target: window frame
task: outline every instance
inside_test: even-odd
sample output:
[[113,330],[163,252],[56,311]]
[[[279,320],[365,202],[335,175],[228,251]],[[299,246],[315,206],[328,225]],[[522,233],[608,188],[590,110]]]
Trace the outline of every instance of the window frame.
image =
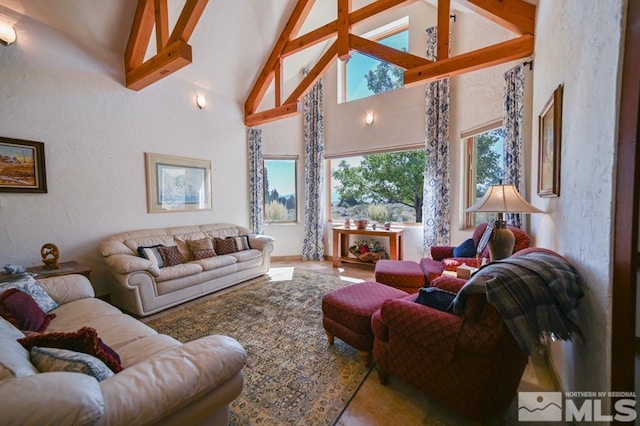
[[[298,164],[299,156],[293,155],[288,156],[286,155],[263,155],[262,161],[263,171],[263,219],[265,225],[278,225],[295,224],[299,223],[299,210],[298,205],[299,201],[298,180]],[[268,220],[266,215],[267,213],[267,182],[268,184],[267,175],[267,161],[292,161],[293,163],[295,208],[295,215],[293,219],[279,220]]]
[[476,199],[473,192],[475,190],[476,176],[476,171],[474,167],[475,148],[474,137],[500,128],[504,128],[504,123],[502,119],[498,119],[461,133],[460,139],[462,143],[463,152],[462,155],[464,163],[462,180],[463,186],[463,192],[462,200],[463,204],[461,208],[463,229],[473,229],[477,226],[476,219],[476,213],[463,211],[475,203]]
[[[409,16],[403,17],[376,28],[360,36],[377,43],[381,40],[400,33],[404,31],[408,31],[409,43],[410,46],[410,37]],[[365,97],[354,99],[347,99],[347,67],[348,61],[339,60],[337,68],[338,77],[337,80],[337,91],[338,89],[337,100],[338,104],[341,104],[367,98],[376,94],[373,94]],[[376,58],[378,61],[387,62],[380,59]],[[362,52],[356,52],[362,54]]]

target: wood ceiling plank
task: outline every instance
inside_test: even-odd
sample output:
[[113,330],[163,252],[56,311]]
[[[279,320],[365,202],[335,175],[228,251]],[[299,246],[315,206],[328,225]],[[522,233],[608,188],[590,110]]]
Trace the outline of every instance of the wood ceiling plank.
[[138,91],[184,67],[192,62],[192,55],[191,46],[182,40],[178,40],[147,61],[131,70],[126,73],[126,87],[130,89]]
[[171,44],[178,40],[188,42],[209,0],[187,0],[183,8],[170,37],[169,42]]
[[364,54],[393,64],[406,70],[432,64],[434,62],[424,58],[386,46],[358,36],[351,33],[350,38],[351,48]]
[[256,81],[245,103],[245,116],[251,115],[255,112],[263,98],[274,76],[274,68],[281,55],[283,49],[286,44],[291,38],[296,36],[316,0],[298,0],[291,15],[284,28]]
[[476,13],[519,35],[534,34],[535,28],[535,22],[536,6],[521,0],[458,0],[461,4]]
[[154,6],[155,10],[155,23],[156,41],[157,47],[156,51],[159,52],[163,50],[168,43],[169,35],[168,12],[167,0],[155,0]]
[[441,60],[449,58],[449,44],[450,22],[450,0],[438,0],[438,5],[437,14],[438,24],[437,51],[436,60]]
[[132,26],[125,53],[125,70],[128,71],[143,63],[145,54],[148,46],[155,21],[154,12],[154,0],[138,0],[137,7]]
[[289,97],[285,103],[287,104],[302,100],[302,98],[311,88],[317,81],[337,56],[337,40],[327,50],[316,64],[303,79],[302,81]]
[[527,57],[533,54],[534,48],[534,37],[531,35],[526,35],[511,40],[470,52],[462,54],[428,65],[407,70],[404,74],[404,81],[405,87],[411,86],[422,83],[426,83],[463,74],[469,72]]
[[301,102],[294,102],[294,103],[282,105],[282,106],[257,113],[251,114],[245,117],[245,125],[251,127],[271,122],[276,120],[293,116],[301,112]]
[[275,103],[276,107],[280,107],[282,102],[282,89],[284,84],[283,80],[282,65],[282,60],[280,57],[276,64],[274,70],[274,83],[275,99]]
[[338,0],[338,13],[337,11],[338,18],[338,22],[337,54],[339,59],[345,61],[351,58],[349,36],[351,28],[349,17],[351,10],[351,0]]

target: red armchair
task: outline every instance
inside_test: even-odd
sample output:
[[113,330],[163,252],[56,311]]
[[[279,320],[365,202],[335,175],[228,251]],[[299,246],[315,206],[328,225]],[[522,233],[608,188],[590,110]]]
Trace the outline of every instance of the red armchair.
[[[469,258],[454,258],[454,246],[433,246],[430,248],[431,258],[427,258],[421,259],[420,264],[428,283],[432,283],[436,279],[441,276],[444,270],[448,270],[455,271],[456,267],[463,263],[474,267],[478,267],[477,258],[473,257]],[[509,225],[506,226],[514,233],[515,239],[515,243],[513,253],[515,253],[530,246],[530,237],[526,232],[519,228]],[[478,245],[483,234],[487,226],[487,222],[477,226],[474,231],[472,237],[475,249],[477,250]],[[482,253],[481,257],[489,258],[489,250],[487,246]]]
[[[440,403],[469,417],[480,420],[489,419],[505,411],[515,396],[528,356],[521,350],[495,308],[487,303],[485,295],[473,295],[467,299],[463,316],[459,316],[413,302],[415,294],[403,298],[386,301],[372,317],[372,328],[374,335],[374,356],[380,380],[383,384],[391,375],[413,386]],[[457,292],[466,281],[451,277],[444,276],[433,281],[433,285],[448,291]]]

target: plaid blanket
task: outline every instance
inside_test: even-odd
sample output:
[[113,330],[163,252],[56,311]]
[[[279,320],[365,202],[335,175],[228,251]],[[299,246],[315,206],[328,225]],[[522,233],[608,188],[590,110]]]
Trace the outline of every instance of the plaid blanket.
[[524,255],[492,262],[479,269],[462,288],[453,302],[453,312],[459,315],[464,311],[464,303],[469,294],[486,293],[488,302],[495,306],[523,351],[530,353],[542,349],[542,337],[547,336],[569,341],[575,333],[584,338],[577,324],[576,310],[580,299],[584,296],[582,279],[574,267],[559,257],[544,253],[533,252]]

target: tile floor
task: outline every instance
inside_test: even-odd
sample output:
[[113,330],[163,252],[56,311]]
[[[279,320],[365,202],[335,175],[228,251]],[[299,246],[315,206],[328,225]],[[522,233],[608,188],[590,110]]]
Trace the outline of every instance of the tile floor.
[[[411,387],[391,377],[388,384],[382,386],[378,380],[377,372],[374,368],[348,405],[335,426],[376,426],[425,425],[449,425],[482,424],[470,420],[440,406]],[[373,267],[366,265],[344,264],[338,268],[333,268],[330,261],[321,262],[273,259],[271,267],[275,268],[282,267],[292,267],[323,273],[343,276],[348,279],[374,280]],[[528,364],[520,384],[520,391],[554,391],[554,381],[542,357],[534,357]],[[511,425],[517,423],[517,406],[515,401],[503,417],[486,424],[494,425]]]

